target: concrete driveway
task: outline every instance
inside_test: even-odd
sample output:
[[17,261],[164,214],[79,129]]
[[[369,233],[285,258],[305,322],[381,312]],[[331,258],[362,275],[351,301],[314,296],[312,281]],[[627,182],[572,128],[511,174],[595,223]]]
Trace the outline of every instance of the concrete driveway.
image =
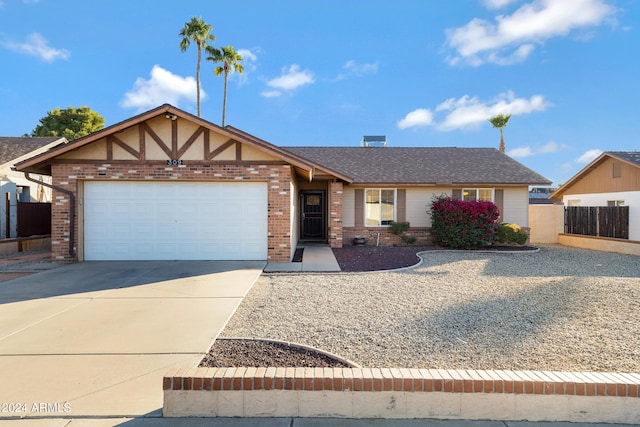
[[127,262],[87,262],[70,265],[9,281],[0,284],[0,404],[0,419],[23,417],[120,417],[159,416],[162,406],[162,377],[170,368],[196,365],[233,313],[264,268],[265,262],[221,261],[131,261]]

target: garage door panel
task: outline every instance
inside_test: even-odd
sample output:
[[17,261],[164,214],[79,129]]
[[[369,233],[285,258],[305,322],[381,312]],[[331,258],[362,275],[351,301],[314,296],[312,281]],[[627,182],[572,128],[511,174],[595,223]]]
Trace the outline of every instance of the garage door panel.
[[86,182],[84,206],[84,239],[85,259],[92,260],[209,259],[267,259],[267,183],[143,182]]

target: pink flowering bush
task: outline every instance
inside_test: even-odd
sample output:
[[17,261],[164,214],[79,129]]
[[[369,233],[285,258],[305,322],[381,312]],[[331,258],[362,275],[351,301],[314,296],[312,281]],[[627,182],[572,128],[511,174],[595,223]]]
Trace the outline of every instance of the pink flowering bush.
[[474,249],[484,246],[492,245],[496,239],[497,222],[500,212],[494,203],[485,201],[461,201],[442,195],[433,199],[430,212],[432,221],[432,237],[435,244],[441,246],[456,249]]

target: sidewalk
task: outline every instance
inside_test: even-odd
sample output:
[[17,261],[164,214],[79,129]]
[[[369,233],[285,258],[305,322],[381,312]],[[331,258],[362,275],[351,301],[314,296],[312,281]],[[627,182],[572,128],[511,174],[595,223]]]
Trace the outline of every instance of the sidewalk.
[[303,243],[296,248],[304,248],[302,262],[269,262],[264,270],[265,273],[282,272],[340,272],[341,270],[331,248],[325,244]]
[[41,419],[4,421],[0,420],[0,426],[37,427],[108,427],[112,426],[131,427],[271,427],[628,427],[631,425],[554,422],[500,421],[478,421],[421,419],[403,420],[373,419],[333,419],[311,418],[169,418],[136,418],[130,419],[110,418],[82,419]]

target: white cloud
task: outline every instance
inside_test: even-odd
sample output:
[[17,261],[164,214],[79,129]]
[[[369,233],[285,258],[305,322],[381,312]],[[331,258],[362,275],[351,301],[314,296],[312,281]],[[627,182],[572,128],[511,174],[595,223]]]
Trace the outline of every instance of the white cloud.
[[484,6],[490,9],[499,9],[504,7],[512,3],[517,0],[483,0]]
[[436,111],[449,111],[445,118],[436,126],[441,130],[446,131],[478,125],[485,123],[488,119],[498,114],[511,114],[515,116],[526,114],[536,111],[544,111],[550,104],[546,101],[542,95],[534,95],[528,99],[524,98],[516,98],[514,93],[510,91],[501,94],[492,100],[486,102],[482,102],[476,97],[472,98],[466,95],[458,99],[452,98],[443,102],[436,107]]
[[[542,95],[535,95],[529,98],[517,98],[511,90],[499,95],[490,101],[482,101],[478,98],[465,95],[457,99],[453,98],[447,99],[436,106],[433,114],[430,109],[420,108],[410,113],[396,124],[401,129],[416,126],[434,125],[439,131],[448,131],[478,126],[487,123],[488,119],[498,114],[510,114],[514,116],[527,114],[537,111],[543,111],[551,105]],[[441,120],[435,120],[437,114],[445,114]]]
[[237,53],[242,57],[241,63],[243,66],[245,73],[255,71],[257,67],[256,63],[258,59],[256,53],[255,53],[248,49],[238,49]]
[[[512,14],[496,16],[494,22],[476,18],[472,19],[466,26],[446,30],[447,45],[456,51],[455,56],[447,58],[452,66],[462,61],[474,66],[488,62],[504,65],[525,61],[533,51],[535,44],[540,44],[553,37],[565,36],[574,30],[598,26],[615,13],[615,8],[602,0],[573,0],[569,1],[547,0],[535,0],[523,5]],[[487,6],[505,3],[504,1],[486,1]]]
[[553,141],[550,141],[542,146],[536,147],[533,149],[528,146],[515,148],[509,151],[508,155],[512,157],[527,157],[539,154],[555,153],[567,147],[567,146],[563,144],[559,144]]
[[587,164],[594,160],[603,153],[603,151],[599,149],[590,149],[584,153],[579,157],[575,159],[575,162],[581,164]]
[[433,120],[433,113],[427,109],[421,108],[413,111],[409,113],[401,120],[397,122],[398,129],[406,129],[412,127],[417,127],[426,126],[432,124]]
[[359,64],[354,60],[349,60],[344,64],[343,69],[344,71],[342,72],[334,79],[331,81],[338,81],[346,79],[350,77],[360,77],[364,75],[377,73],[378,69],[378,63],[371,63]]
[[537,151],[540,153],[554,153],[559,151],[562,149],[566,148],[567,146],[563,144],[559,144],[554,141],[549,141],[549,142],[540,147]]
[[283,94],[279,91],[275,90],[272,90],[268,91],[262,91],[260,95],[266,98],[272,98],[281,96]]
[[246,64],[252,64],[256,62],[257,62],[257,57],[255,53],[248,49],[238,49],[237,53],[243,58],[242,64],[246,67]]
[[530,147],[526,146],[528,147],[521,147],[510,150],[507,154],[511,157],[528,157],[534,155],[533,151]]
[[[119,104],[126,108],[136,108],[140,110],[158,106],[162,104],[167,103],[178,106],[181,100],[185,100],[196,103],[197,97],[196,79],[190,76],[186,77],[182,77],[174,74],[164,69],[158,65],[154,65],[151,71],[149,80],[141,77],[137,78],[132,89],[124,95],[124,99]],[[201,88],[201,100],[207,96]]]
[[263,91],[261,94],[266,97],[274,97],[282,95],[282,91],[286,91],[291,92],[305,85],[314,83],[315,79],[312,72],[308,70],[300,70],[299,65],[294,64],[289,67],[285,67],[283,68],[280,76],[268,81],[267,84],[273,90]]
[[233,78],[237,78],[241,84],[245,83],[248,79],[248,75],[255,71],[257,68],[256,64],[258,59],[256,53],[248,49],[238,49],[237,53],[242,57],[241,63],[244,70],[243,74],[236,73],[232,73],[231,76]]
[[46,62],[51,63],[58,59],[67,60],[70,56],[70,52],[65,49],[57,49],[49,46],[47,40],[42,37],[39,33],[33,33],[27,36],[27,41],[22,43],[11,41],[0,41],[0,45],[10,50],[29,55],[34,56]]

